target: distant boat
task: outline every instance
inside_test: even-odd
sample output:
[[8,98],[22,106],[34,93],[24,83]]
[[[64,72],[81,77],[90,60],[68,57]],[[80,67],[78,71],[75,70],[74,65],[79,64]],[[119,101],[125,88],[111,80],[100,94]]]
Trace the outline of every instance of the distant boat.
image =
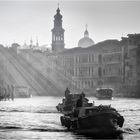
[[20,85],[14,87],[14,95],[18,96],[16,97],[25,98],[30,98],[31,96],[31,94],[29,92],[29,87],[25,86],[18,86]]
[[97,88],[96,91],[95,97],[99,99],[112,99],[113,89],[111,88]]

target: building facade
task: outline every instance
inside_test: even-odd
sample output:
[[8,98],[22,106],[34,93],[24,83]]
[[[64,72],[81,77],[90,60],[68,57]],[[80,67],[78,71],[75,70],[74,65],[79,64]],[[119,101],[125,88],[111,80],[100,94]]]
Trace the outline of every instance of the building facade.
[[121,85],[123,81],[123,75],[122,77],[123,69],[123,60],[122,62],[123,56],[122,52],[123,54],[122,48],[119,41],[115,40],[106,40],[108,41],[101,42],[97,44],[91,46],[87,48],[83,48],[79,47],[66,50],[51,56],[53,61],[53,68],[55,69],[70,79],[71,84],[70,82],[71,88],[74,90],[78,89],[79,90],[83,90],[89,93],[90,94],[94,94],[97,87],[113,87],[113,88],[117,87]]
[[124,38],[122,38],[123,45],[124,51],[124,83],[122,87],[122,91],[127,95],[125,96],[130,96],[130,95],[134,97],[138,96],[139,98],[140,96],[140,92],[139,94],[140,88],[140,34],[128,34],[128,37]]
[[[53,53],[48,55],[50,63],[51,70],[55,69],[59,73],[60,73],[69,80],[65,82],[66,86],[74,90],[83,91],[83,90],[90,94],[95,94],[95,90],[99,87],[103,87],[114,88],[115,96],[126,96],[133,97],[139,96],[140,84],[140,34],[129,34],[128,37],[122,37],[122,40],[118,41],[119,40],[107,40],[94,44],[94,41],[89,37],[89,33],[86,28],[86,30],[84,33],[84,37],[78,41],[78,47],[70,49],[60,49],[61,51],[56,50],[60,47],[53,48],[55,47],[52,44]],[[58,41],[58,38],[54,40],[54,36],[52,36],[52,41]],[[64,40],[63,39],[62,43],[64,47]]]

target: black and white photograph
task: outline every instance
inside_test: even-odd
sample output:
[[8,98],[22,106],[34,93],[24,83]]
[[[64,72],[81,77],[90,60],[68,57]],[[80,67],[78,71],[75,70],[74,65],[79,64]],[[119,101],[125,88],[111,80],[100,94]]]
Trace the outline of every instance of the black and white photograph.
[[140,0],[47,0],[0,0],[0,140],[93,140],[98,139],[102,140],[106,139],[119,140],[140,140]]

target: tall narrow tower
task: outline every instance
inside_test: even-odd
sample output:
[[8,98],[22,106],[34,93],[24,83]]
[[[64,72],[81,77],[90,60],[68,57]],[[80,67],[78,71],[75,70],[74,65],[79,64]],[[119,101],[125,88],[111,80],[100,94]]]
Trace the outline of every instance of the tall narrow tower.
[[56,11],[57,12],[55,16],[54,17],[54,28],[50,31],[52,31],[52,51],[56,52],[60,52],[60,51],[64,50],[64,45],[65,47],[64,40],[64,31],[65,31],[62,27],[62,14],[61,16],[59,6]]

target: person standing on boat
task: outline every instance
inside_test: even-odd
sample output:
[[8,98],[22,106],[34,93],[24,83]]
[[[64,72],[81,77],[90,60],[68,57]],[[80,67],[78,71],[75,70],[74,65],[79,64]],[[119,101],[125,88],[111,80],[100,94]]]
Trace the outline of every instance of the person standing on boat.
[[70,90],[67,88],[66,87],[65,94],[66,99],[70,93]]
[[85,98],[85,94],[82,90],[81,96],[84,98]]
[[83,105],[83,96],[81,94],[80,97],[77,101],[76,106],[77,107],[82,107]]
[[82,106],[89,106],[88,100],[89,101],[85,96],[85,94],[82,90],[81,97],[82,95]]

